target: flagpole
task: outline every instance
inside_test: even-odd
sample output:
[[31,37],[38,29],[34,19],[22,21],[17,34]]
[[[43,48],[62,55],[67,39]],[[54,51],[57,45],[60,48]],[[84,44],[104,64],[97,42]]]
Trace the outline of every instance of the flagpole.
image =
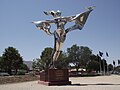
[[100,65],[100,75],[102,73],[101,64],[101,56],[100,58],[98,54],[97,53]]
[[[106,54],[106,59],[108,60],[109,55],[107,51]],[[107,73],[109,76],[108,64],[107,62]]]
[[[107,65],[107,73],[109,76],[108,66],[108,62]],[[107,58],[107,57],[106,56],[106,58]]]
[[100,59],[100,73],[102,73],[101,64],[101,56]]
[[108,65],[107,63],[107,69],[108,75],[110,75]]
[[115,66],[115,61],[113,59],[114,70],[113,68],[113,72],[114,74]]
[[103,64],[104,74],[105,76],[105,59],[103,57]]
[[99,52],[100,60],[99,58],[100,64],[100,73],[103,74],[102,71],[101,62],[101,58],[103,55],[103,54],[100,50]]
[[[103,56],[103,52],[99,51],[99,54],[102,59],[101,58],[103,66],[103,70],[102,74],[105,75],[105,60]],[[102,68],[101,67],[101,69],[102,69]]]

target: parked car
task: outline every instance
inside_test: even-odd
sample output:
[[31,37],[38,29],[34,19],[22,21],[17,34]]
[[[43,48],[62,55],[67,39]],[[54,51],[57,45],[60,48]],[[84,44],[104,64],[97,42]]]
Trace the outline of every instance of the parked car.
[[0,72],[0,76],[11,76],[9,74],[4,72]]

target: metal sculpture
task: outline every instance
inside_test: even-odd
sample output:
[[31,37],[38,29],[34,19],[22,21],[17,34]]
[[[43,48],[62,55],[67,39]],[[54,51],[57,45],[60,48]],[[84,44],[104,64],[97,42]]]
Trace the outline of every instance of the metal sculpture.
[[[76,15],[64,17],[61,16],[61,12],[59,10],[55,12],[56,11],[44,11],[45,16],[46,15],[50,15],[54,17],[54,18],[50,20],[39,21],[31,22],[35,24],[37,28],[44,31],[49,35],[54,35],[54,48],[52,56],[52,58],[51,62],[50,67],[55,68],[55,63],[58,59],[59,55],[60,55],[62,46],[66,38],[66,34],[71,31],[78,29],[81,30],[85,24],[86,21],[90,13],[93,9],[96,6],[91,6],[93,7],[89,7],[88,6],[87,11],[84,12]],[[74,22],[76,23],[72,26],[66,29],[64,28],[66,27],[64,27],[67,22]],[[51,25],[52,24],[56,24],[57,26],[57,30],[56,30],[53,32],[50,31]]]

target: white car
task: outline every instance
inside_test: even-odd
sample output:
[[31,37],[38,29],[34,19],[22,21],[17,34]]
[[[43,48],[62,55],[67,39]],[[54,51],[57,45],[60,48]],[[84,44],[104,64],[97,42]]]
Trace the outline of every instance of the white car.
[[9,76],[9,74],[4,72],[0,72],[0,76]]

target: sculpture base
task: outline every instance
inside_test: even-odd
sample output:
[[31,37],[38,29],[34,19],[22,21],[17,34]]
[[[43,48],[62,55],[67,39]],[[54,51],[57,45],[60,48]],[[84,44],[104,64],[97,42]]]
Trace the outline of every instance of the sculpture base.
[[69,81],[69,76],[68,69],[49,69],[40,73],[40,81],[37,83],[50,86],[53,85],[70,85],[71,83],[71,81]]

